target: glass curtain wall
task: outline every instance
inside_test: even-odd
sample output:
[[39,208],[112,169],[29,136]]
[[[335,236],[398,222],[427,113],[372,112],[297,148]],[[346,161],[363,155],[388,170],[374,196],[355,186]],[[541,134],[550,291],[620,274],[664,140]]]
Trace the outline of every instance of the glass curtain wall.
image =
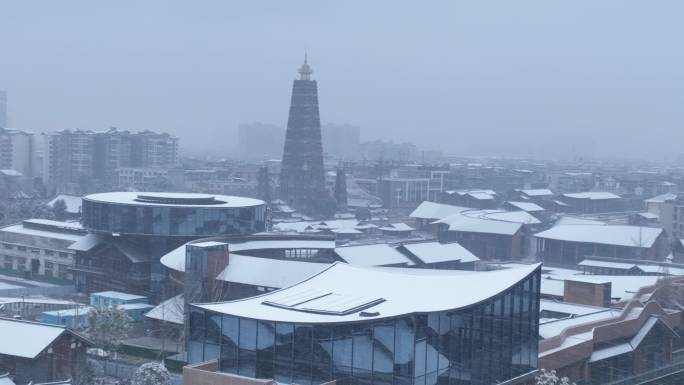
[[191,312],[188,354],[190,363],[219,359],[221,371],[257,378],[272,378],[279,382],[306,385],[317,385],[334,379],[340,384],[420,385],[451,384],[487,385],[512,378],[537,368],[539,295],[540,275],[535,273],[506,292],[467,309],[410,315],[398,318],[342,324],[302,324],[282,322],[261,321],[211,313],[193,307]]
[[123,234],[155,235],[160,236],[196,236],[228,234],[250,234],[264,230],[266,210],[264,206],[259,206],[240,208],[154,207],[146,206],[122,205],[85,201],[83,205],[83,222],[85,228]]

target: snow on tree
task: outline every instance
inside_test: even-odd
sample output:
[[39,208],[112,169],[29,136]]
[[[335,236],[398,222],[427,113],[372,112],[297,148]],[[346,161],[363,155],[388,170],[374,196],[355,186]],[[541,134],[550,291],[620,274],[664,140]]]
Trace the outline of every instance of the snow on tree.
[[135,371],[131,380],[131,385],[171,385],[171,378],[169,372],[163,364],[156,362],[150,362],[143,364]]
[[92,309],[89,315],[89,326],[87,333],[92,342],[99,348],[108,352],[112,352],[117,350],[122,340],[127,337],[127,333],[130,328],[131,319],[124,310],[114,306],[115,307],[105,307]]
[[554,369],[549,371],[545,369],[541,369],[541,373],[535,377],[535,381],[536,385],[576,385],[575,383],[570,381],[568,377],[559,377]]

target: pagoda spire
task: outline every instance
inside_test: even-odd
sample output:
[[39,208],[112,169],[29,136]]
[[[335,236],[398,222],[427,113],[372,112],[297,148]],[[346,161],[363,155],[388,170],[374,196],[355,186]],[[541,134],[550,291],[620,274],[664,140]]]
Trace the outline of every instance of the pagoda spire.
[[305,51],[305,58],[304,63],[300,68],[298,71],[300,75],[300,80],[311,80],[312,69],[311,68],[308,64],[308,55]]

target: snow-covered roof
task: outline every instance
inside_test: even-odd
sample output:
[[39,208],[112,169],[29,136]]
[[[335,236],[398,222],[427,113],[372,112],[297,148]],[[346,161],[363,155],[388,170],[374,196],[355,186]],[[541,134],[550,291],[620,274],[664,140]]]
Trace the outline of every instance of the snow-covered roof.
[[82,230],[83,228],[80,222],[74,221],[59,221],[47,219],[37,218],[27,219],[23,221],[23,223],[54,227],[58,229],[75,230]]
[[69,246],[68,249],[78,251],[88,251],[92,249],[104,241],[104,237],[102,235],[95,233],[88,233],[80,239]]
[[46,238],[57,239],[67,241],[76,242],[85,236],[85,234],[79,234],[72,232],[60,231],[59,229],[51,230],[47,228],[34,228],[25,226],[22,222],[18,224],[11,225],[0,228],[0,232],[5,232]]
[[9,373],[3,373],[5,374],[0,373],[0,385],[15,385],[15,384],[9,376]]
[[468,208],[446,204],[439,203],[428,201],[423,201],[409,216],[413,218],[424,219],[430,219],[434,220],[441,219],[468,209]]
[[120,292],[116,291],[105,291],[101,292],[92,293],[91,296],[95,295],[96,296],[104,297],[122,300],[146,300],[148,297],[133,294]]
[[444,243],[435,241],[431,242],[424,242],[404,244],[403,247],[425,264],[453,261],[457,260],[463,263],[478,261],[478,258],[465,248],[456,242]]
[[520,210],[527,212],[539,212],[544,211],[544,208],[534,203],[530,202],[508,201],[507,203],[515,207]]
[[661,228],[621,225],[580,225],[565,225],[555,226],[548,230],[535,234],[535,237],[554,240],[622,246],[650,248],[663,232]]
[[480,210],[468,210],[449,216],[433,223],[443,223],[449,225],[449,231],[501,234],[506,235],[512,235],[519,231],[523,224],[538,224],[540,221],[525,211]]
[[59,300],[50,298],[42,297],[0,297],[0,307],[4,304],[22,303],[35,304],[65,305],[78,305],[78,303],[72,301],[64,300]]
[[127,303],[129,304],[125,304],[117,305],[117,308],[124,310],[133,310],[150,309],[154,308],[154,306],[150,304],[144,303]]
[[549,189],[521,189],[520,191],[524,194],[531,197],[536,196],[554,196],[553,192]]
[[0,171],[0,175],[1,174],[8,176],[21,176],[24,175],[20,172],[16,170],[12,169],[1,169]]
[[[322,250],[335,248],[335,241],[331,239],[256,239],[237,243],[229,243],[229,250],[231,254],[243,251],[264,250],[291,249],[313,249]],[[186,244],[180,246],[161,257],[160,262],[165,266],[171,269],[183,272],[185,271]]]
[[335,253],[347,263],[362,266],[385,266],[390,265],[405,264],[410,266],[415,264],[407,257],[388,244],[381,243],[381,244],[362,245],[339,247],[335,249]]
[[67,309],[50,311],[46,311],[41,313],[43,315],[49,315],[57,317],[65,317],[86,316],[95,308],[88,306],[78,306],[73,308]]
[[569,316],[580,316],[610,310],[609,308],[564,302],[555,301],[546,299],[540,299],[540,311],[546,311],[550,312],[567,314]]
[[[139,206],[172,207],[192,207],[215,208],[235,208],[265,205],[265,202],[257,199],[243,197],[222,195],[213,195],[190,193],[147,192],[107,192],[88,195],[83,198],[86,201],[115,204]],[[214,199],[214,203],[196,203],[202,201],[209,201]]]
[[330,266],[330,263],[319,263],[280,259],[248,256],[236,254],[231,254],[229,264],[217,277],[218,280],[235,283],[272,288],[283,288],[310,277]]
[[606,308],[606,309],[601,310],[571,318],[566,318],[541,324],[539,327],[539,334],[544,340],[558,335],[565,329],[569,327],[587,323],[593,323],[613,319],[619,317],[621,313],[621,310],[615,309],[610,309]]
[[637,349],[646,336],[660,320],[663,325],[669,329],[669,326],[657,317],[652,316],[644,323],[636,334],[627,342],[623,342],[623,343],[606,347],[593,351],[588,362],[594,362],[631,352]]
[[409,226],[404,223],[400,222],[396,223],[392,223],[391,226],[393,228],[396,230],[401,231],[413,231],[414,229],[414,228]]
[[599,220],[586,218],[563,215],[557,222],[556,220],[555,226],[566,225],[604,225],[608,223]]
[[642,213],[638,213],[638,215],[646,219],[652,220],[659,219],[659,216],[656,214],[649,212],[640,212]]
[[579,266],[592,267],[608,268],[624,270],[629,270],[638,266],[632,263],[616,262],[599,260],[585,259],[578,264]]
[[363,232],[358,230],[354,228],[335,228],[337,229],[332,229],[331,232],[335,234],[352,235],[363,234]]
[[615,199],[620,199],[620,196],[609,192],[582,192],[578,193],[567,193],[562,195],[565,197],[577,199],[602,200]]
[[387,226],[384,226],[380,228],[380,230],[388,232],[402,232],[411,231],[415,230],[415,229],[405,224],[400,222],[401,223],[393,223]]
[[180,325],[184,325],[184,298],[182,294],[169,298],[158,305],[145,314],[146,317],[157,320],[169,322]]
[[[417,313],[453,310],[473,305],[492,297],[510,288],[540,268],[539,264],[531,265],[523,268],[482,272],[473,272],[418,269],[359,267],[338,262],[316,275],[288,288],[241,300],[220,303],[200,304],[195,306],[210,311],[242,317],[284,322],[319,323],[345,323],[355,321],[380,319]],[[445,293],[458,293],[458,295],[445,295]]]
[[484,192],[469,192],[467,195],[479,200],[491,200],[495,199],[494,195]]
[[81,212],[82,204],[82,197],[70,195],[62,194],[58,195],[47,203],[48,207],[53,207],[56,201],[61,200],[65,201],[66,207],[66,212],[70,214],[78,214]]
[[5,355],[33,359],[52,344],[56,339],[66,332],[65,327],[34,322],[4,318],[0,318],[0,355]]
[[665,193],[645,200],[644,202],[649,203],[663,203],[669,201],[671,201],[677,199],[678,195],[679,194],[673,193]]

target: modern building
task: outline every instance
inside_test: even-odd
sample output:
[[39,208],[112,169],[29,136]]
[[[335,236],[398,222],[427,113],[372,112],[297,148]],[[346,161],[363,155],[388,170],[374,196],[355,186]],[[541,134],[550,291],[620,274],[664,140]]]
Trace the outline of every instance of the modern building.
[[283,153],[282,166],[280,176],[280,198],[290,205],[303,212],[317,214],[321,211],[319,206],[323,197],[330,196],[325,187],[325,180],[319,111],[318,106],[317,82],[311,79],[312,71],[305,57],[305,62],[299,70],[300,80],[294,80],[287,128]]
[[231,196],[177,193],[149,193],[114,192],[88,195],[83,198],[83,227],[89,231],[87,239],[71,246],[78,253],[75,270],[77,289],[88,292],[113,290],[144,295],[163,295],[163,283],[166,279],[166,271],[159,262],[159,258],[170,251],[189,241],[203,237],[225,235],[246,235],[264,231],[266,218],[265,202],[255,199]]
[[74,383],[78,383],[86,369],[86,349],[91,345],[86,339],[65,327],[0,317],[0,372],[8,372],[10,376],[17,385],[25,385],[31,383],[54,383],[71,379]]
[[86,232],[78,222],[63,222],[40,219],[29,219],[17,224],[11,225],[0,228],[0,267],[4,270],[9,270],[23,272],[28,275],[40,275],[52,278],[58,278],[69,280],[73,279],[71,269],[75,264],[75,252],[69,248],[86,237]]
[[490,384],[494,383],[511,384],[530,381],[537,369],[540,264],[517,269],[482,272],[467,272],[361,267],[337,263],[314,276],[288,288],[237,301],[190,305],[187,349],[190,366],[185,371],[184,384],[199,384],[209,373],[207,362],[215,361],[213,376],[236,376],[274,380],[281,383],[322,384],[333,380],[340,384]]
[[[0,122],[0,170],[13,170],[20,173],[24,176],[29,177],[33,175],[33,159],[34,137],[33,133],[15,129],[3,128],[2,122]],[[0,94],[0,109],[2,108],[2,97]],[[3,113],[0,111],[0,115]]]

